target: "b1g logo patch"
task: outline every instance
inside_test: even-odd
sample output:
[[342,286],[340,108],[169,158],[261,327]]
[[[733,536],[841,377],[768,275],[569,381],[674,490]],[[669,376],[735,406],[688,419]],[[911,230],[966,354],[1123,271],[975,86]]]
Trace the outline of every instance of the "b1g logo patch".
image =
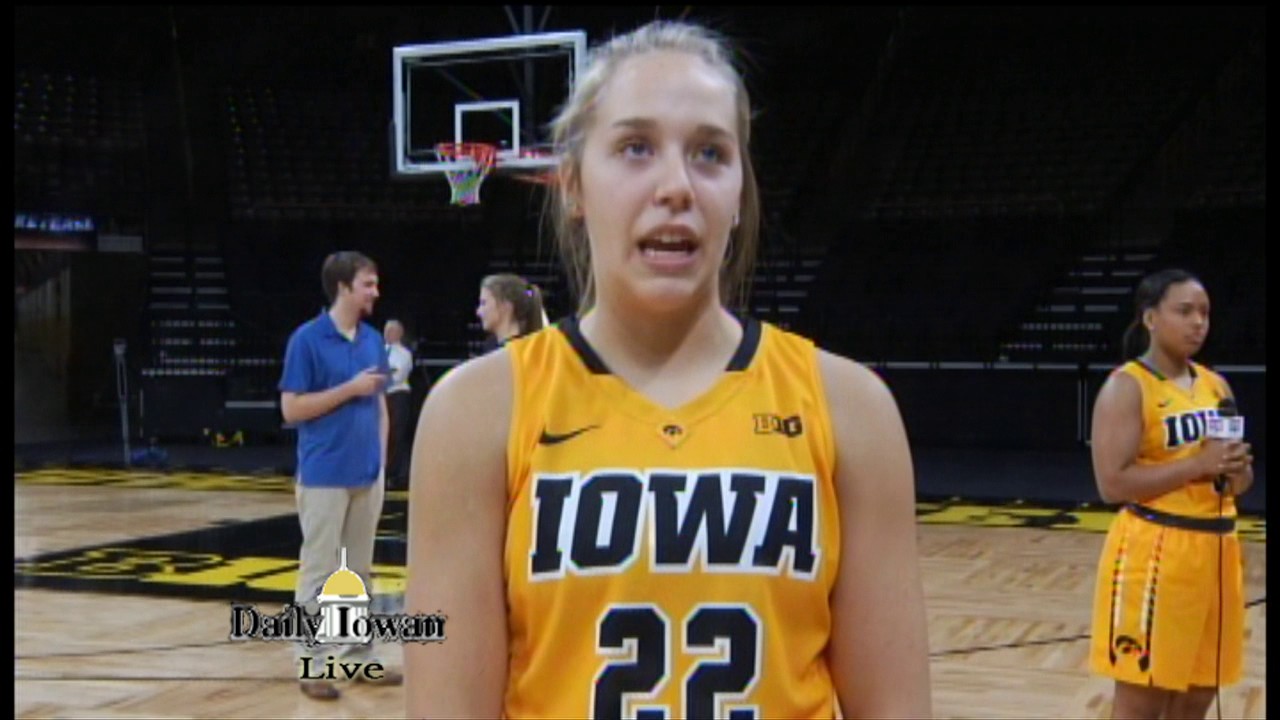
[[803,434],[803,424],[800,416],[783,417],[773,414],[753,414],[754,431],[757,435],[778,434],[791,438],[798,437]]

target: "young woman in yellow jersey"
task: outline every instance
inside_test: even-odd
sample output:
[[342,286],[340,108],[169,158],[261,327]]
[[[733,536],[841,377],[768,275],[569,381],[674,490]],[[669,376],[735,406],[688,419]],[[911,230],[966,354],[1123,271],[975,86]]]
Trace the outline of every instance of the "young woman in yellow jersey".
[[408,609],[448,615],[446,642],[406,648],[409,716],[703,718],[928,717],[931,712],[926,628],[916,546],[912,462],[898,410],[890,392],[872,372],[774,327],[731,314],[756,251],[760,207],[749,153],[750,103],[723,43],[698,26],[656,22],[598,47],[553,128],[563,165],[549,207],[580,303],[578,315],[461,366],[434,389],[424,408],[415,446],[409,525]]
[[1232,684],[1240,678],[1243,637],[1242,571],[1238,539],[1234,530],[1235,498],[1252,484],[1250,445],[1243,442],[1205,439],[1206,419],[1216,414],[1222,400],[1233,396],[1223,377],[1190,359],[1202,346],[1209,328],[1209,299],[1201,283],[1185,271],[1167,270],[1145,277],[1135,292],[1137,316],[1124,338],[1125,365],[1113,372],[1100,391],[1093,416],[1092,455],[1097,484],[1105,502],[1124,504],[1109,532],[1098,570],[1090,661],[1092,671],[1115,678],[1113,718],[1204,718],[1219,684]]

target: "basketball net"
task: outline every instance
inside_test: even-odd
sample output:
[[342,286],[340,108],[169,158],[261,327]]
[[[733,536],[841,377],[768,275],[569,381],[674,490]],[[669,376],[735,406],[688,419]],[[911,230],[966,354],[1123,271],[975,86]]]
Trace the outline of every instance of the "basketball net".
[[497,153],[497,147],[486,143],[441,143],[436,145],[435,150],[438,158],[445,162],[461,162],[466,165],[461,169],[444,171],[451,187],[451,204],[459,206],[476,205],[480,203],[479,193],[482,184],[494,165]]

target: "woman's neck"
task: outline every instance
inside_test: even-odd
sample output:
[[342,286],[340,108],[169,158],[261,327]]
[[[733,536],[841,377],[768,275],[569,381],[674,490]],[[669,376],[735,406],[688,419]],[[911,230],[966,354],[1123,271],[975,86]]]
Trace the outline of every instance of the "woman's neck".
[[1168,378],[1175,380],[1183,378],[1190,373],[1190,363],[1189,358],[1172,356],[1154,344],[1141,356],[1141,360]]
[[520,335],[520,329],[518,324],[513,319],[502,321],[495,330],[494,334],[499,343],[504,343]]
[[706,303],[693,312],[681,311],[664,314],[645,314],[629,312],[618,304],[602,300],[581,319],[582,333],[610,369],[623,376],[645,376],[667,369],[678,371],[707,362],[725,366],[741,341],[742,327],[717,303]]

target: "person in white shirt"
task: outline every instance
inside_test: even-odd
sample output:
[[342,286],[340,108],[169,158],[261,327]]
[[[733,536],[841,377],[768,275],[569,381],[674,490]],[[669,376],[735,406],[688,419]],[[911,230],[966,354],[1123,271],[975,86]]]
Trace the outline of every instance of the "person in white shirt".
[[408,459],[411,446],[410,428],[412,415],[412,407],[409,377],[413,368],[413,355],[402,343],[404,332],[402,324],[398,320],[390,319],[384,327],[385,348],[392,374],[386,393],[390,422],[388,445],[386,482],[388,489],[407,489],[409,467]]

